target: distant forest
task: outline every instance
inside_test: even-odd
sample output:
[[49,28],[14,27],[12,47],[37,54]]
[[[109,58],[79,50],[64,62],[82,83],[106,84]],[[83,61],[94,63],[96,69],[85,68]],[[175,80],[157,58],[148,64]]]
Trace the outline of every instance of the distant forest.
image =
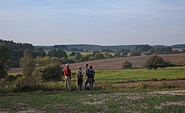
[[[185,51],[185,44],[174,45],[170,46],[158,45],[153,46],[149,45],[128,45],[110,46],[92,45],[84,44],[68,45],[64,45],[44,46],[33,46],[32,44],[26,43],[17,43],[12,41],[0,40],[0,49],[2,45],[6,46],[10,49],[11,53],[11,66],[14,67],[19,67],[20,65],[20,60],[23,56],[24,51],[27,49],[29,50],[33,58],[37,60],[43,60],[40,58],[48,57],[53,58],[51,57],[59,58],[62,64],[63,63],[70,63],[81,62],[85,61],[101,59],[114,58],[132,56],[148,55],[157,54],[171,54],[184,53]],[[82,52],[88,52],[91,54],[83,55],[82,55]],[[2,54],[3,52],[4,51],[0,51]]]

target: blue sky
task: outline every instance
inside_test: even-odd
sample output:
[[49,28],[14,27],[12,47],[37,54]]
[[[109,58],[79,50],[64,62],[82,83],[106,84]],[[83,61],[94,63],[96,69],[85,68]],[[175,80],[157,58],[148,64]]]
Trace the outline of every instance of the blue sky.
[[141,44],[149,44],[156,45],[161,44],[168,45],[185,43],[185,0],[0,0],[0,39],[17,41],[15,42],[31,43],[35,45],[44,45],[67,44],[87,44],[110,45],[118,45]]

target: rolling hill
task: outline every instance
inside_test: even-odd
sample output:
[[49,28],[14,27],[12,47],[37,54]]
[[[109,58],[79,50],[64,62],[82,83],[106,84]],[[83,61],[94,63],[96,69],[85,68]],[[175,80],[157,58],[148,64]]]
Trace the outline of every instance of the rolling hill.
[[[117,58],[107,59],[91,61],[86,62],[76,63],[70,64],[70,68],[73,70],[77,70],[77,67],[80,66],[83,68],[84,64],[88,63],[88,64],[93,66],[95,68],[93,69],[107,70],[116,69],[120,69],[122,68],[122,64],[124,61],[128,61],[132,63],[134,68],[141,68],[146,61],[151,57],[151,55],[149,56],[139,56],[129,57]],[[185,65],[185,54],[165,54],[161,55],[158,55],[164,58],[166,60],[168,60],[174,64],[178,64]],[[21,69],[19,68],[11,68],[9,72],[11,73],[16,72],[16,73],[21,71]]]
[[[75,63],[70,65],[70,66],[72,70],[76,70],[78,66],[82,66],[82,68],[84,64],[87,63],[90,65],[91,65],[95,68],[93,69],[120,69],[122,68],[122,64],[124,61],[128,61],[132,63],[134,68],[141,68],[144,64],[151,56],[136,56],[132,57],[128,57],[118,58],[107,59],[91,61],[79,63]],[[185,64],[185,54],[165,54],[161,55],[158,55],[164,58],[166,60],[168,60],[174,64]]]

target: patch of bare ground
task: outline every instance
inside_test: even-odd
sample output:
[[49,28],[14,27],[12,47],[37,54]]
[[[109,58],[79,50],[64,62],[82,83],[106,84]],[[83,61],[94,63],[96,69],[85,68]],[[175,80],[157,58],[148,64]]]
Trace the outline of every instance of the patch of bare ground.
[[0,108],[0,113],[8,113],[9,110]]
[[63,105],[59,104],[54,105],[54,107],[59,111],[65,113],[71,113],[73,109],[72,107],[67,107]]
[[101,101],[96,101],[94,102],[84,102],[84,104],[95,105],[102,105],[104,103]]
[[43,111],[38,109],[29,107],[27,104],[19,103],[17,103],[16,108],[15,106],[14,111],[16,111],[18,113],[42,113]]
[[143,99],[147,96],[144,95],[138,94],[134,95],[130,95],[126,96],[126,99],[135,100],[139,99]]
[[19,110],[15,112],[17,113],[42,113],[44,112],[33,108],[29,108],[30,109]]
[[43,113],[43,111],[35,108],[32,108],[25,104],[21,103],[16,103],[18,104],[14,107],[16,108],[11,109],[7,108],[8,109],[2,108],[4,109],[0,108],[0,113],[8,113],[12,112],[15,113],[13,112],[18,113]]
[[185,101],[180,101],[178,102],[171,102],[161,103],[160,105],[156,106],[155,105],[155,109],[162,109],[163,107],[170,106],[184,106],[185,108]]

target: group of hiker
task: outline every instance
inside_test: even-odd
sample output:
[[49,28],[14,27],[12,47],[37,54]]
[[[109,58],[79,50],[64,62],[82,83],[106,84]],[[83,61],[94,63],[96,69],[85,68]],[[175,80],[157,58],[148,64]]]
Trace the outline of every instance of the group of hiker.
[[[77,71],[76,73],[76,77],[77,89],[80,90],[87,89],[88,84],[89,85],[89,89],[91,90],[93,89],[95,80],[94,79],[95,75],[95,71],[94,71],[92,66],[90,64],[90,66],[87,64],[85,64],[84,67],[85,69],[83,73],[82,68],[83,67],[79,66]],[[70,90],[71,90],[71,77],[72,79],[71,69],[69,68],[69,64],[66,64],[66,67],[64,69],[65,84],[67,89]],[[84,87],[83,88],[83,83],[84,83]],[[85,80],[85,84],[83,81]]]

